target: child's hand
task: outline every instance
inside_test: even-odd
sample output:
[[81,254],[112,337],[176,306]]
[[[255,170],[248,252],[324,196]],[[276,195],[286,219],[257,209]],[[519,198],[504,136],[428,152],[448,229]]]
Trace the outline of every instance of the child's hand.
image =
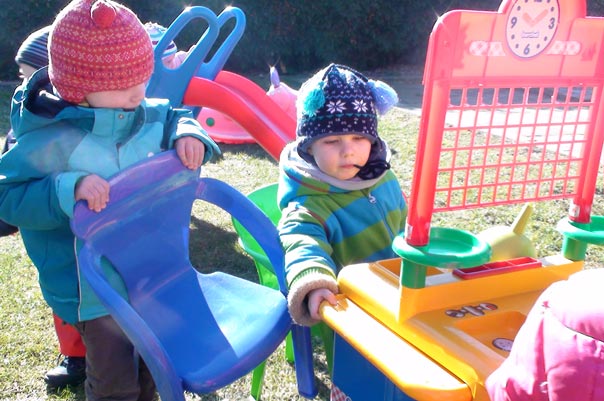
[[312,290],[308,295],[308,306],[310,315],[312,319],[318,320],[322,320],[322,319],[319,313],[319,308],[320,304],[324,301],[328,301],[332,305],[337,305],[337,299],[334,293],[327,289],[321,288],[320,289]]
[[186,136],[176,140],[175,147],[177,154],[184,166],[192,170],[199,168],[202,164],[205,153],[205,145],[198,139],[190,136]]
[[92,174],[83,178],[77,183],[75,191],[75,197],[76,201],[83,200],[87,200],[89,209],[94,211],[99,212],[105,208],[109,200],[109,194],[110,186],[107,181],[96,175]]

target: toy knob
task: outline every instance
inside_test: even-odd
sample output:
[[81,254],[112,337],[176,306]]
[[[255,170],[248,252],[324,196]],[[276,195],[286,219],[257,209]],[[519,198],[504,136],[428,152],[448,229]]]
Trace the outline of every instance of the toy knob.
[[487,229],[479,233],[478,237],[484,240],[491,246],[492,252],[491,261],[495,261],[511,259],[519,257],[536,257],[536,250],[534,244],[524,234],[525,229],[533,209],[531,204],[525,204],[521,211],[514,221],[511,226],[495,226]]
[[527,202],[524,206],[519,214],[514,221],[511,227],[512,230],[515,234],[520,235],[524,233],[527,223],[533,212],[533,208],[531,204]]

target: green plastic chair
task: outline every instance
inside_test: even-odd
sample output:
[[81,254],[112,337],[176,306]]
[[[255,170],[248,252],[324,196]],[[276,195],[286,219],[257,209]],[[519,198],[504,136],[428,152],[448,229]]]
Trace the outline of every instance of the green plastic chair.
[[[279,288],[277,277],[275,274],[274,269],[267,256],[254,238],[237,220],[233,219],[234,228],[239,236],[239,243],[246,253],[250,255],[254,261],[257,271],[260,284],[275,289]],[[276,226],[282,214],[278,207],[276,198],[277,192],[277,183],[272,183],[259,188],[248,194],[247,197],[263,211]],[[333,331],[325,323],[320,323],[312,327],[311,333],[313,336],[320,337],[324,346],[329,372],[332,373],[333,353]],[[265,367],[266,361],[253,370],[251,395],[257,400],[260,400],[264,378]],[[291,331],[286,338],[285,356],[288,362],[293,363],[294,359]]]

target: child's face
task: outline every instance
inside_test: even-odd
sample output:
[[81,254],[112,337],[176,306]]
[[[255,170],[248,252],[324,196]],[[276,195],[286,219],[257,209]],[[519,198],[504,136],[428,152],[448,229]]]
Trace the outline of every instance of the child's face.
[[19,68],[19,78],[24,79],[28,79],[37,69],[27,64],[21,63],[18,64]]
[[126,89],[120,90],[103,91],[90,93],[84,98],[91,107],[98,108],[115,108],[132,109],[138,107],[141,103],[145,96],[146,83],[143,83]]
[[343,135],[333,135],[321,138],[312,143],[309,149],[309,153],[313,156],[320,170],[333,177],[342,180],[347,180],[353,178],[358,172],[360,167],[364,166],[368,161],[371,149],[371,141],[364,136],[357,134],[347,134]]

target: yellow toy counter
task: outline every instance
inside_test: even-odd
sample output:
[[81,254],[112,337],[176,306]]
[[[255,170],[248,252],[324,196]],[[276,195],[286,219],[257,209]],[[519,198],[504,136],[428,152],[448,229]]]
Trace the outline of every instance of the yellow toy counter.
[[417,289],[403,287],[400,283],[401,259],[384,260],[376,263],[351,265],[341,270],[338,279],[341,292],[337,306],[322,305],[322,317],[336,333],[333,382],[350,400],[466,400],[489,401],[483,384],[489,374],[501,363],[508,353],[515,335],[540,293],[553,282],[565,279],[571,274],[582,269],[583,262],[574,262],[557,255],[538,260],[529,268],[498,274],[479,275],[475,278],[458,277],[459,271],[428,268],[425,287]]

